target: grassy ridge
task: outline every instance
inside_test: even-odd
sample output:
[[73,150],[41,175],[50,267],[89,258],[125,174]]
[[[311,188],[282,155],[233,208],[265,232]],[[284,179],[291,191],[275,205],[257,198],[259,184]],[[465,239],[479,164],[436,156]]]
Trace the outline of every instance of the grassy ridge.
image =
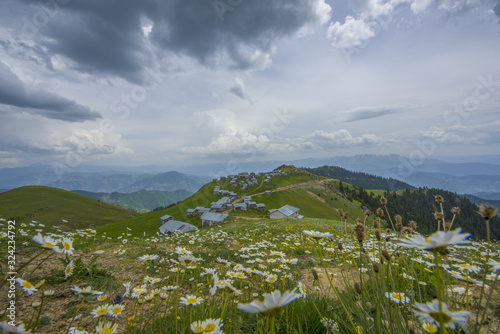
[[[129,218],[137,215],[137,213],[110,205],[88,197],[60,189],[42,186],[26,186],[4,192],[0,194],[0,217],[10,220],[15,220],[20,223],[29,223],[33,220],[40,222],[47,226],[64,225],[60,228],[67,229],[88,228],[90,224],[101,225]],[[63,219],[69,222],[62,222]]]
[[[167,209],[147,213],[125,220],[108,224],[99,228],[98,232],[104,232],[111,237],[120,235],[125,232],[129,233],[135,236],[150,235],[156,235],[160,226],[160,217],[167,214],[173,216],[177,220],[189,223],[201,228],[201,221],[199,217],[186,217],[186,210],[198,207],[210,207],[211,203],[217,201],[222,196],[213,194],[214,187],[219,185],[221,189],[233,190],[241,196],[252,195],[252,200],[266,205],[266,209],[276,209],[287,204],[299,208],[299,213],[308,218],[333,219],[339,219],[337,210],[341,208],[344,212],[349,212],[349,220],[352,224],[356,218],[364,219],[364,209],[358,204],[353,203],[344,198],[338,190],[339,181],[316,176],[308,173],[295,173],[287,175],[274,177],[270,183],[263,183],[264,175],[258,178],[258,185],[250,187],[243,192],[238,188],[231,188],[229,184],[230,180],[226,179],[210,182],[204,185],[199,191],[180,203]],[[253,218],[259,218],[262,214],[250,211],[246,214],[235,212],[228,213],[239,217],[243,215]],[[272,195],[261,194],[266,190],[274,191]],[[281,171],[290,171],[291,168],[281,167]],[[225,222],[230,222],[237,218],[230,217]],[[287,189],[279,190],[284,187],[291,187]],[[127,232],[127,227],[132,230]]]

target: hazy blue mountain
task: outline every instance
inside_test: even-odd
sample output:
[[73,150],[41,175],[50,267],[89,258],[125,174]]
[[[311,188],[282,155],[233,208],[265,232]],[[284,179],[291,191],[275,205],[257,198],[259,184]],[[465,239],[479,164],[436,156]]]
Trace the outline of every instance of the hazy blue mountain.
[[485,204],[493,206],[497,208],[500,208],[500,200],[494,200],[484,199],[473,195],[467,194],[465,195],[463,195],[467,198],[472,202],[477,205]]
[[500,200],[500,192],[479,192],[477,193],[472,194],[477,197],[491,200]]
[[141,190],[137,192],[127,193],[121,193],[117,192],[109,193],[98,193],[81,190],[73,190],[73,192],[89,197],[117,206],[141,212],[150,211],[158,207],[162,206],[166,207],[172,204],[174,204],[185,199],[194,193],[183,189],[178,190],[170,191],[153,191]]
[[12,189],[28,185],[40,185],[53,187],[66,190],[80,189],[85,191],[109,193],[116,192],[128,193],[138,191],[143,189],[147,190],[170,191],[182,189],[192,192],[196,191],[210,179],[208,178],[189,175],[173,171],[164,173],[143,173],[106,170],[107,171],[97,171],[96,167],[93,172],[84,172],[78,171],[65,173],[61,175],[56,173],[52,167],[47,165],[31,165],[33,166],[0,169],[0,187],[3,189]]

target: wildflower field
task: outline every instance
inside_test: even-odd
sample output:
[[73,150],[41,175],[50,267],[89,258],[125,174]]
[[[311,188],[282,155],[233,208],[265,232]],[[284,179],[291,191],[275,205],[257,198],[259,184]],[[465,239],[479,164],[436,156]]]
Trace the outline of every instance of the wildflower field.
[[[167,237],[137,237],[140,226],[126,228],[119,237],[110,238],[91,229],[64,232],[46,228],[39,222],[16,225],[3,221],[0,241],[2,278],[0,283],[1,329],[5,332],[30,333],[499,333],[500,301],[498,283],[500,272],[500,245],[496,242],[472,240],[458,228],[444,231],[442,226],[429,236],[419,235],[417,227],[386,229],[378,221],[368,224],[321,219],[237,220],[230,223]],[[10,240],[15,240],[16,278],[12,281],[8,265]],[[15,300],[15,323],[11,321],[9,305]],[[15,239],[9,237],[9,226],[16,226]],[[487,225],[492,210],[483,216]]]

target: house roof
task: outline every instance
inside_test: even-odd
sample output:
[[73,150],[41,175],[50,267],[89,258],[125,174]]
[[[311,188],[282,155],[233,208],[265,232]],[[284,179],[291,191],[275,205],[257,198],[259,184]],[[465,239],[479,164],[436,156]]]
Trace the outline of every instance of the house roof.
[[237,203],[233,204],[233,206],[234,208],[239,207],[245,207],[246,209],[246,204],[244,203]]
[[228,217],[228,215],[221,214],[212,212],[205,212],[201,217],[200,216],[201,220],[206,220],[210,221],[219,222],[223,221],[224,219]]
[[162,220],[169,219],[169,218],[173,218],[173,216],[169,215],[165,215],[159,218]]
[[160,232],[160,233],[165,234],[166,232],[170,232],[172,233],[176,231],[184,233],[189,231],[196,230],[197,230],[197,227],[193,225],[179,221],[174,220],[170,220],[164,224],[159,228]]
[[299,211],[299,209],[291,206],[290,205],[286,205],[282,207],[278,209],[278,210],[286,216],[290,216],[295,213]]

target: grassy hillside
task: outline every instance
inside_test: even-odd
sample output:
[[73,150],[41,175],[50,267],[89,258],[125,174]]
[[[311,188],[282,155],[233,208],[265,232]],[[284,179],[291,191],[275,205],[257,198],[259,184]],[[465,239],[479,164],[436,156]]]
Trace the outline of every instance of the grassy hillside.
[[[211,203],[217,201],[222,196],[213,194],[214,187],[219,185],[221,189],[233,190],[241,197],[251,195],[254,202],[266,204],[266,209],[276,209],[288,204],[300,209],[299,213],[307,218],[334,219],[339,219],[338,211],[339,207],[345,212],[349,213],[349,220],[352,224],[357,218],[364,219],[364,208],[358,203],[349,201],[338,191],[339,181],[317,176],[297,169],[290,166],[280,166],[280,170],[288,172],[287,175],[273,177],[271,183],[264,183],[265,176],[261,175],[257,179],[259,184],[248,188],[244,191],[229,186],[230,179],[223,179],[205,184],[199,191],[180,203],[169,208],[162,210],[147,213],[126,220],[105,225],[99,228],[98,232],[106,232],[108,236],[117,236],[126,232],[135,235],[152,235],[156,234],[160,225],[160,217],[167,214],[173,216],[177,220],[189,223],[201,228],[201,222],[198,216],[192,217],[186,217],[186,210],[198,207],[210,207]],[[266,215],[257,211],[249,210],[246,214],[232,211],[228,213],[231,217],[226,220],[230,222],[237,217],[245,216],[252,218],[258,218]],[[271,190],[273,195],[265,195],[264,190]],[[295,173],[289,173],[294,169]],[[127,226],[131,231],[126,230]],[[372,221],[373,217],[368,220]]]
[[[87,228],[92,224],[97,226],[129,218],[137,215],[137,213],[110,205],[88,197],[60,189],[42,186],[26,186],[4,192],[0,194],[0,217],[9,220],[15,220],[20,223],[29,223],[34,220],[47,226],[53,226],[58,225],[63,229],[68,229]],[[63,219],[69,221],[63,223]]]

